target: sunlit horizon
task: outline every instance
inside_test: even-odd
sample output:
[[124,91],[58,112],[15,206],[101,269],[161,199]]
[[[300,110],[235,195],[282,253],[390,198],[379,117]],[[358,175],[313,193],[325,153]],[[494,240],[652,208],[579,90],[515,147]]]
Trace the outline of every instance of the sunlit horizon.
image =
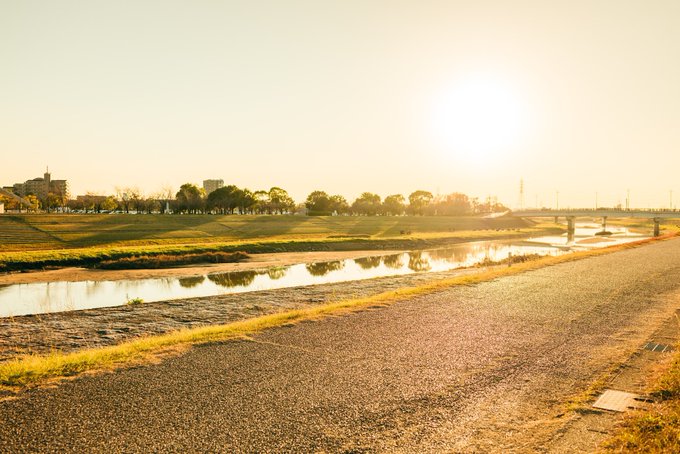
[[[0,57],[4,63],[0,78],[0,149],[5,162],[0,168],[0,185],[10,185],[40,176],[49,165],[54,178],[69,179],[73,195],[88,193],[114,194],[116,187],[136,187],[147,194],[213,178],[253,190],[284,187],[298,203],[314,190],[343,195],[350,201],[366,190],[384,196],[426,190],[438,195],[459,192],[482,199],[495,197],[508,206],[568,207],[621,206],[663,208],[676,205],[672,192],[680,193],[675,170],[680,166],[680,131],[675,127],[680,114],[680,62],[675,58],[680,50],[680,5],[669,0],[646,4],[631,1],[567,2],[534,5],[495,1],[466,4],[442,1],[408,5],[383,2],[322,4],[304,1],[258,5],[243,3],[168,4],[149,0],[122,7],[74,0],[52,4],[44,2],[0,2]],[[520,180],[524,181],[524,198],[520,201]]]

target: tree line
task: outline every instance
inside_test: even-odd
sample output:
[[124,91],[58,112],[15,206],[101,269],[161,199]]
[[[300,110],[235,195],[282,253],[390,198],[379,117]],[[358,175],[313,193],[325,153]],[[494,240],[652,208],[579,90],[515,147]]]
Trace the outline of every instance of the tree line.
[[[436,196],[427,191],[417,190],[405,197],[401,194],[391,194],[382,199],[380,195],[365,191],[350,204],[342,195],[331,195],[319,189],[310,193],[303,204],[297,204],[285,189],[278,187],[254,191],[232,185],[225,186],[206,194],[204,189],[192,183],[184,183],[176,193],[170,187],[146,196],[136,187],[117,187],[114,195],[99,195],[89,192],[72,200],[40,201],[32,195],[27,197],[34,200],[36,210],[40,208],[48,210],[59,208],[63,210],[89,213],[114,212],[136,213],[239,214],[285,214],[303,211],[312,216],[317,215],[395,216],[406,215],[443,215],[456,216],[500,212],[508,209],[491,196],[482,201],[459,192]],[[16,209],[14,201],[6,199],[6,209]]]
[[253,191],[239,188],[233,185],[229,185],[215,190],[206,196],[204,190],[192,184],[188,183],[181,186],[176,195],[175,204],[175,211],[190,213],[206,213],[233,214],[237,213],[242,214],[284,214],[293,212],[296,206],[294,201],[284,189],[277,187],[272,187],[267,191],[263,190]]
[[277,187],[266,190],[251,191],[231,185],[220,188],[206,195],[205,190],[192,183],[184,183],[175,194],[171,189],[166,188],[159,192],[145,196],[139,189],[130,187],[116,188],[116,195],[105,196],[89,193],[69,202],[67,206],[73,211],[79,211],[96,213],[117,211],[127,213],[176,213],[199,214],[211,213],[220,214],[284,214],[293,212],[296,206],[294,201],[284,189]]
[[309,194],[305,202],[308,215],[349,214],[353,215],[374,216],[378,215],[397,216],[406,214],[415,215],[447,215],[454,216],[489,213],[506,211],[508,208],[498,202],[496,198],[488,197],[485,201],[481,201],[477,198],[471,198],[461,193],[453,193],[441,196],[434,196],[431,192],[420,190],[412,192],[407,199],[401,194],[387,195],[383,201],[378,194],[367,192],[362,193],[351,205],[341,195],[330,195],[323,191],[317,190]]

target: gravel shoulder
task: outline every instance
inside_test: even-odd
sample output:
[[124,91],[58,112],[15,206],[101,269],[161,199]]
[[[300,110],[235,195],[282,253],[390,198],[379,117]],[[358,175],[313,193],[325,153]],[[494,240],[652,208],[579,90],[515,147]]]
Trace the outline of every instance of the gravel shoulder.
[[680,240],[676,239],[548,267],[471,286],[453,288],[383,308],[270,330],[245,341],[203,345],[157,364],[72,380],[55,388],[30,390],[17,399],[0,402],[0,451],[69,452],[208,452],[532,452],[561,451],[553,442],[566,423],[564,403],[621,360],[621,353],[640,348],[648,337],[680,307]]

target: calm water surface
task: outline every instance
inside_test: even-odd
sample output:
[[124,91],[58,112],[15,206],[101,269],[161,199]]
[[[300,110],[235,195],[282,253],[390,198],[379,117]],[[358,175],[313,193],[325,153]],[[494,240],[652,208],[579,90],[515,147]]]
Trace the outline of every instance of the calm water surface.
[[502,260],[510,255],[561,255],[572,251],[638,240],[645,236],[632,234],[625,229],[607,228],[615,233],[608,242],[592,244],[578,242],[591,239],[600,228],[593,226],[578,226],[574,243],[567,245],[566,236],[543,237],[522,241],[487,241],[461,244],[442,249],[409,252],[344,260],[294,265],[269,269],[232,272],[180,278],[176,277],[110,281],[57,282],[0,286],[0,317],[45,313],[124,305],[131,298],[141,298],[146,302],[244,292],[329,283],[417,273],[444,271],[476,264],[485,260]]

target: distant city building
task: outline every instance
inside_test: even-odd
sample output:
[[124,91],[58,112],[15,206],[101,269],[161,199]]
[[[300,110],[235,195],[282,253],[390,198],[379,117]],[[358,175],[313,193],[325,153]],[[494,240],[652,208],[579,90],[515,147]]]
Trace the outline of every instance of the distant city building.
[[48,173],[46,173],[46,178],[36,178],[32,180],[28,180],[23,184],[21,196],[25,196],[30,194],[34,195],[39,199],[45,199],[49,191],[49,184],[50,182]]
[[207,180],[203,180],[203,187],[206,193],[206,195],[220,188],[224,187],[224,181],[221,179],[211,179]]
[[47,198],[48,193],[50,193],[67,198],[70,197],[68,181],[66,180],[52,180],[49,171],[46,171],[42,178],[35,178],[31,180],[28,180],[23,183],[15,183],[11,189],[13,193],[22,197],[29,195],[34,195],[39,199],[43,200]]
[[64,196],[69,199],[70,193],[68,184],[67,180],[52,180],[50,184],[50,192],[60,196]]

